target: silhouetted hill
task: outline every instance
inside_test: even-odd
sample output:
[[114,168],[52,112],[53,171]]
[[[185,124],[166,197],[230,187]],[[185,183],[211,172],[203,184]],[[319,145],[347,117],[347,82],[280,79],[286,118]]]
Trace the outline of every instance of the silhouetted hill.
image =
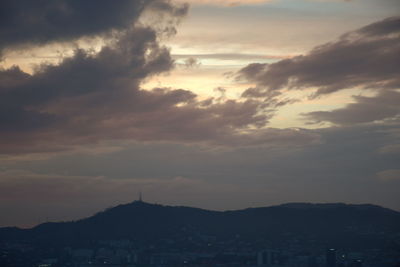
[[219,212],[187,207],[180,207],[166,206],[136,201],[131,203],[117,206],[96,214],[91,217],[72,222],[52,223],[44,223],[33,228],[24,230],[16,228],[0,228],[0,240],[25,240],[40,244],[58,244],[62,245],[100,240],[132,239],[143,243],[156,241],[162,239],[171,239],[176,240],[191,237],[211,236],[222,240],[226,240],[239,236],[244,239],[251,240],[263,239],[280,240],[287,238],[312,239],[321,242],[340,243],[350,245],[358,245],[370,242],[383,242],[389,237],[400,233],[400,213],[392,210],[372,205],[323,204],[293,203],[269,207]]

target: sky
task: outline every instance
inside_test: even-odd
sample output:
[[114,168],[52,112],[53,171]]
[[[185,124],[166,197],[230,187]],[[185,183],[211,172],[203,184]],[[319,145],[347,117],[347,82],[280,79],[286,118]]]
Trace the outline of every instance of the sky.
[[169,205],[183,205],[215,210],[225,210],[275,205],[291,202],[316,202],[371,203],[400,211],[400,4],[398,0],[161,0],[63,0],[53,1],[5,0],[0,3],[0,218],[0,226],[31,227],[43,222],[76,220],[113,206],[134,201],[142,191],[144,201]]

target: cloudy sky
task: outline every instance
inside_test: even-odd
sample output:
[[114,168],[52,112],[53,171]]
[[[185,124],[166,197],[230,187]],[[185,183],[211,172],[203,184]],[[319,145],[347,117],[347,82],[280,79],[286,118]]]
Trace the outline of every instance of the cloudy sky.
[[274,205],[289,202],[325,202],[370,203],[400,210],[400,19],[400,2],[396,0],[118,0],[47,0],[38,2],[27,0],[3,0],[0,6],[0,226],[30,227],[42,222],[79,219],[114,205],[134,201],[141,190],[145,201],[173,205],[184,205],[219,210]]

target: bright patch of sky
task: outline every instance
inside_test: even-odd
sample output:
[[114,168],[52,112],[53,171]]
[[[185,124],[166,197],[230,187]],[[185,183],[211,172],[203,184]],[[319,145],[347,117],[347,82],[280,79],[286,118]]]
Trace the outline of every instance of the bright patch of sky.
[[[272,63],[282,59],[306,53],[316,46],[332,41],[348,31],[354,30],[372,22],[397,14],[399,10],[397,2],[392,0],[377,1],[373,0],[333,1],[325,0],[278,0],[274,1],[255,2],[238,1],[235,6],[219,5],[212,5],[208,2],[200,1],[192,1],[192,7],[188,16],[179,27],[178,34],[167,42],[178,65],[184,64],[185,58],[195,58],[200,64],[191,70],[179,67],[166,76],[158,77],[144,86],[148,88],[156,84],[162,84],[168,87],[188,88],[204,97],[214,95],[216,87],[224,87],[227,91],[227,96],[237,98],[248,85],[238,84],[233,80],[226,76],[251,63]],[[271,126],[276,127],[313,127],[298,119],[300,113],[320,109],[328,110],[341,107],[353,101],[351,97],[352,93],[358,94],[358,90],[351,90],[322,100],[306,101],[286,106],[279,111],[279,115],[272,119]]]

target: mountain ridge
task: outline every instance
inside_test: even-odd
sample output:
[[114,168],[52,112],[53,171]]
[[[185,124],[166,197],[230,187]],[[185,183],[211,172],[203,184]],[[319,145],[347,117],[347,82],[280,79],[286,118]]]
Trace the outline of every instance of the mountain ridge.
[[151,206],[155,207],[155,206],[167,208],[180,208],[211,212],[220,213],[241,212],[251,210],[255,210],[275,208],[285,208],[301,210],[304,209],[329,209],[343,207],[349,207],[359,209],[377,209],[391,213],[400,214],[400,211],[384,207],[379,205],[366,203],[358,204],[353,204],[340,202],[324,203],[302,202],[291,202],[268,206],[255,207],[251,207],[239,209],[217,210],[212,210],[203,208],[180,205],[176,206],[172,205],[165,205],[156,203],[152,203],[139,200],[134,200],[134,201],[110,207],[83,218],[74,220],[58,221],[50,221],[38,224],[29,228],[21,228],[17,226],[10,226],[0,227],[0,229],[24,230],[28,230],[36,228],[42,225],[55,224],[70,223],[74,223],[88,219],[94,217],[112,210],[130,207],[134,205],[145,205],[149,207]]
[[49,222],[41,224],[29,229],[23,229],[12,227],[0,228],[0,241],[15,240],[27,240],[31,242],[45,244],[70,244],[88,242],[95,240],[114,240],[127,238],[141,242],[153,242],[163,239],[177,239],[200,236],[212,236],[218,239],[225,240],[235,236],[240,236],[249,240],[262,239],[279,240],[292,236],[307,239],[313,238],[321,241],[345,243],[350,236],[357,243],[362,244],[367,237],[375,242],[400,233],[400,212],[369,204],[319,203],[288,203],[274,206],[250,208],[238,210],[216,211],[183,206],[172,206],[157,204],[153,204],[141,201],[135,201],[130,203],[122,204],[97,213],[92,216],[71,222]]

